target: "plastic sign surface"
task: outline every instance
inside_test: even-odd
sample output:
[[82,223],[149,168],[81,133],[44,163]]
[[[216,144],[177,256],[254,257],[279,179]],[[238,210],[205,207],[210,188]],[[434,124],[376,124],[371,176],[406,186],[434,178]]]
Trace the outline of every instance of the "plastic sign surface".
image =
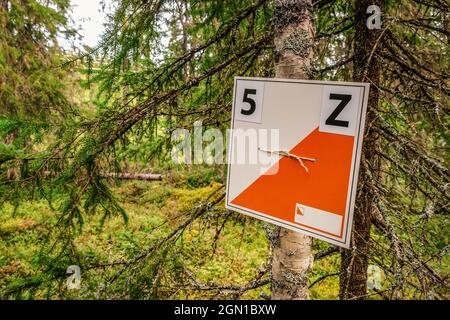
[[344,247],[349,248],[365,119],[370,84],[360,83],[252,78],[237,77],[235,81],[232,115],[231,132],[229,139],[226,208]]

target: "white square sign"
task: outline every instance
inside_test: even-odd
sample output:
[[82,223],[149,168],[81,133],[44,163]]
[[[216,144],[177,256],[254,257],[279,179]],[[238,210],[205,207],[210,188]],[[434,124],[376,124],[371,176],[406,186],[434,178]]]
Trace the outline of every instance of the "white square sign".
[[237,77],[235,81],[230,142],[229,146],[226,208],[344,247],[349,247],[354,206],[369,88],[369,84],[359,83],[278,79],[247,78]]

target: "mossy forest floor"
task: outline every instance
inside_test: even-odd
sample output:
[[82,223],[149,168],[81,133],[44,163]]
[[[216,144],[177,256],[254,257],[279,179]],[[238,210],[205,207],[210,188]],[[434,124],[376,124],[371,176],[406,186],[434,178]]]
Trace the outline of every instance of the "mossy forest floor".
[[[52,232],[61,214],[49,207],[47,201],[41,200],[23,203],[16,210],[10,203],[0,208],[0,292],[4,297],[11,298],[10,291],[22,286],[20,298],[81,299],[106,298],[99,294],[103,282],[113,275],[113,268],[100,266],[116,261],[130,259],[159,239],[170,233],[179,223],[184,215],[193,210],[221,185],[220,179],[211,174],[194,172],[180,177],[151,182],[143,181],[122,182],[112,188],[128,215],[128,223],[119,215],[110,217],[101,225],[101,215],[90,215],[85,220],[81,232],[77,232],[72,250],[81,258],[81,290],[65,290],[65,279],[53,280],[45,275],[45,254],[42,248],[45,243],[53,243],[59,233]],[[177,241],[176,258],[193,274],[198,281],[204,284],[240,285],[250,282],[266,264],[270,249],[263,223],[252,218],[237,214],[224,218],[228,213],[221,202],[216,207],[216,215],[211,215],[210,222],[207,217],[189,227]],[[336,299],[338,295],[338,276],[334,275],[312,286],[310,295],[314,299]],[[339,254],[335,254],[316,262],[310,280],[311,284],[326,275],[338,273],[339,267]],[[171,299],[205,299],[218,298],[217,291],[184,289],[180,288],[162,296]],[[271,292],[269,284],[243,293],[240,298],[260,299]],[[314,248],[315,252],[326,249],[327,245],[320,241],[315,241]],[[62,258],[58,263],[62,271],[72,262]],[[119,286],[107,299],[121,297]],[[57,252],[59,245],[49,252]]]

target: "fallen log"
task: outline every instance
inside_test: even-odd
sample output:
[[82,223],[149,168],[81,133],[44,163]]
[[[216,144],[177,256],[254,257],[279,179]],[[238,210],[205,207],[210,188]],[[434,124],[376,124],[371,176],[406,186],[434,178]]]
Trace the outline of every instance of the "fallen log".
[[[106,178],[113,178],[125,180],[139,180],[154,181],[158,181],[162,180],[162,175],[160,174],[155,174],[133,173],[120,173],[108,172],[106,173],[101,173],[100,176]],[[44,176],[55,176],[55,173],[54,173],[50,171],[45,171],[43,172]]]
[[162,180],[162,175],[160,174],[156,174],[126,173],[116,173],[110,172],[112,173],[102,173],[101,176],[107,178],[113,178],[125,180],[141,180],[154,181],[158,181]]

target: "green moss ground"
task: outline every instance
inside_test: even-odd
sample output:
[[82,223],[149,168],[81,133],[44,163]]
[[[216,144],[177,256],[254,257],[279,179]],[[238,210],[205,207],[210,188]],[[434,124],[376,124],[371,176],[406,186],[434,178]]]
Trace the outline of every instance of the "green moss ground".
[[[141,181],[125,182],[113,188],[128,215],[129,219],[127,225],[121,216],[110,217],[101,227],[101,216],[94,215],[86,219],[81,233],[77,234],[74,247],[86,265],[100,264],[129,258],[175,228],[183,214],[192,210],[208,197],[221,184],[209,178],[205,180],[203,175],[196,174],[185,179],[190,181],[191,187],[181,189],[180,185],[190,184],[174,182],[145,182]],[[265,265],[269,252],[269,244],[261,222],[235,213],[227,222],[217,238],[217,231],[224,220],[206,222],[202,220],[192,225],[177,242],[184,265],[203,283],[225,284],[244,284],[253,279],[260,268]],[[38,279],[43,271],[42,262],[38,257],[47,232],[52,229],[57,221],[58,213],[50,208],[45,200],[23,203],[16,211],[11,205],[6,205],[1,209],[0,220],[0,288],[5,290],[33,276]],[[102,269],[93,269],[82,272],[84,290],[68,292],[64,290],[59,294],[54,291],[49,294],[41,285],[32,295],[37,298],[68,298],[73,299],[96,298],[92,294],[101,283]],[[332,276],[311,287],[311,298],[316,299],[336,299],[338,292],[338,276]],[[311,283],[324,275],[337,272],[339,268],[339,255],[335,255],[316,262],[310,279]],[[204,299],[215,298],[208,292],[188,290],[169,296],[174,299],[183,298],[195,298]],[[261,299],[260,293],[269,294],[269,285],[247,292],[240,298]],[[325,243],[315,240],[315,252],[328,247]],[[227,211],[219,204],[219,214],[226,215]],[[54,286],[62,286],[64,282],[60,282]],[[61,269],[66,264],[62,260]]]

